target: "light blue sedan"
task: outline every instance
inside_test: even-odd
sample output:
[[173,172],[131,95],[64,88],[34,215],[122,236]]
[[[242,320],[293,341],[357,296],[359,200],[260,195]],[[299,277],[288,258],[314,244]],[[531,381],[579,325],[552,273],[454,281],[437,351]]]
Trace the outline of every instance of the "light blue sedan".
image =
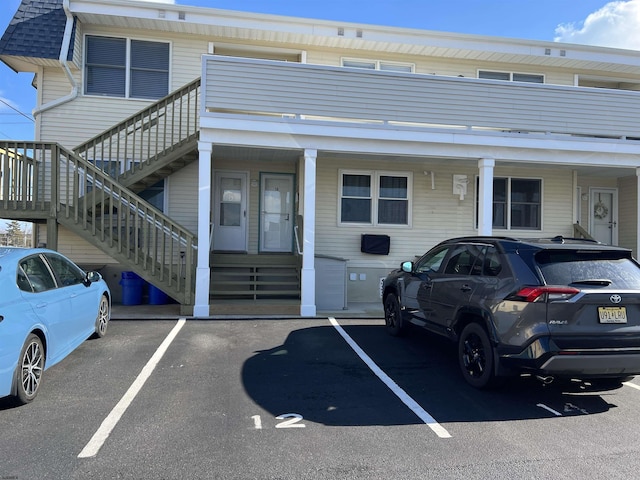
[[0,397],[13,396],[21,404],[31,402],[37,395],[42,379],[43,371],[61,361],[90,336],[103,337],[106,333],[111,311],[111,294],[106,283],[98,272],[86,273],[66,257],[52,250],[26,248],[0,247]]

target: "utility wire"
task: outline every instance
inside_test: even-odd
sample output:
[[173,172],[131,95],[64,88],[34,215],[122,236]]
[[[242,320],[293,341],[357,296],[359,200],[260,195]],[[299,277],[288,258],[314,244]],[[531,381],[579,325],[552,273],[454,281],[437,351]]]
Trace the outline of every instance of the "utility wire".
[[34,122],[34,119],[19,110],[4,100],[5,99],[0,98],[0,102],[7,106],[19,114],[26,118],[32,122]]

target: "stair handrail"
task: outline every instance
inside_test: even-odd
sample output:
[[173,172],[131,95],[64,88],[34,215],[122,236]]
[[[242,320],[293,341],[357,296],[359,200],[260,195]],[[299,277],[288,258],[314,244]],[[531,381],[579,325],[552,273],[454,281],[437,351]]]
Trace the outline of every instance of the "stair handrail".
[[588,231],[578,223],[574,223],[573,225],[573,229],[574,233],[573,236],[577,238],[582,238],[590,240],[594,240],[594,238],[590,235]]
[[112,257],[122,262],[144,278],[164,290],[181,303],[191,305],[194,301],[197,248],[197,237],[118,182],[92,163],[57,144],[42,142],[0,142],[0,164],[3,174],[0,180],[1,203],[3,208],[48,211],[48,216],[81,234]]
[[125,177],[132,174],[160,156],[164,152],[170,151],[197,135],[199,130],[199,103],[201,78],[196,79],[174,91],[110,128],[74,148],[75,153],[93,162],[115,178]]

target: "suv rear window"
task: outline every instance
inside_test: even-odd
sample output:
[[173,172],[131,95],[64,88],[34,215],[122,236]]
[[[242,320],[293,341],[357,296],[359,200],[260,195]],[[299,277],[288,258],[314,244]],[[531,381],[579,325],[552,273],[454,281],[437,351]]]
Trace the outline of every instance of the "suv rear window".
[[589,284],[607,286],[624,289],[635,289],[640,288],[640,269],[626,251],[566,251],[543,250],[537,253],[535,258],[546,283],[552,285]]

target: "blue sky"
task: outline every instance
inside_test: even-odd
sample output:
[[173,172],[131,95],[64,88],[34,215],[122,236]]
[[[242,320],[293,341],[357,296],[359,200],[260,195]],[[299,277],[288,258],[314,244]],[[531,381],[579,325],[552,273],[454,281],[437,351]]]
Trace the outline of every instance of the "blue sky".
[[[609,2],[602,0],[388,0],[176,0],[180,4],[349,22],[364,23],[444,31],[551,41],[557,39],[574,43],[588,43],[640,49],[640,0]],[[31,112],[35,105],[36,92],[31,86],[33,75],[29,73],[17,74],[0,62],[0,138],[23,140],[33,139],[33,124]],[[20,4],[20,0],[1,0],[0,5],[0,28],[3,32]],[[170,0],[160,0],[164,3],[175,3]]]
[[[175,0],[159,0],[163,3],[170,3],[329,20],[495,36],[599,45],[640,50],[640,0],[626,0],[611,2],[604,0],[336,0]],[[29,73],[16,73],[0,62],[0,139],[28,140],[34,137],[31,112],[35,105],[36,92],[31,86],[33,75]],[[20,0],[1,0],[0,5],[0,29],[3,33],[20,4]]]

